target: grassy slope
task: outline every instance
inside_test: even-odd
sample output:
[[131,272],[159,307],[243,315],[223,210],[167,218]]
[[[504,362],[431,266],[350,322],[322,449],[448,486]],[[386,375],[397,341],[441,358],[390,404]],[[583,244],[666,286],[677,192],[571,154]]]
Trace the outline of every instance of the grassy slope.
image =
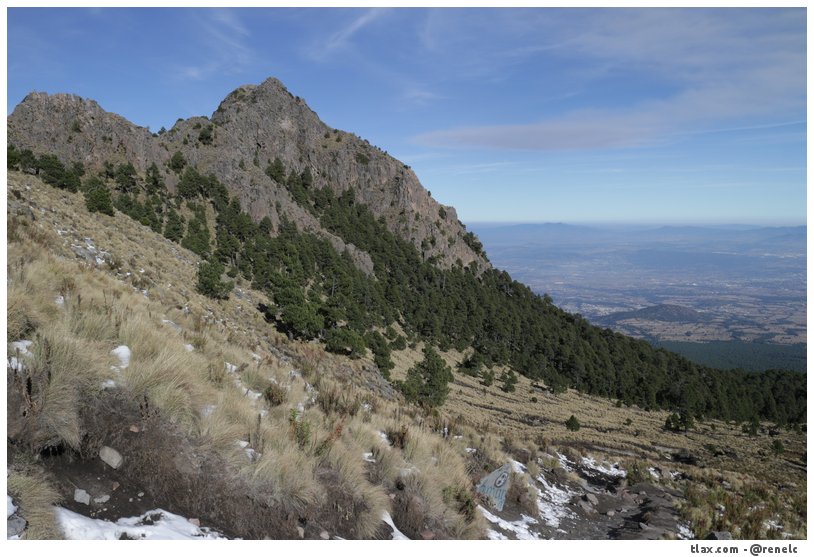
[[[694,477],[696,508],[686,512],[698,521],[707,520],[718,497],[716,487],[724,479],[747,495],[765,483],[769,493],[778,494],[782,485],[797,485],[793,492],[805,494],[805,470],[799,464],[806,450],[804,435],[779,432],[787,452],[780,458],[768,456],[772,437],[747,437],[738,426],[711,421],[684,435],[663,432],[665,413],[617,407],[610,401],[569,392],[556,396],[533,389],[528,379],[520,376],[515,393],[500,392],[499,383],[484,389],[475,379],[456,373],[450,396],[437,419],[425,421],[415,410],[383,396],[389,392],[376,373],[365,372],[368,360],[352,361],[324,353],[317,345],[291,342],[268,326],[254,308],[266,298],[240,284],[228,301],[214,302],[194,292],[196,256],[118,213],[113,217],[87,214],[81,195],[57,191],[26,175],[9,173],[9,204],[17,203],[14,189],[34,210],[36,221],[14,233],[18,240],[9,243],[9,341],[19,339],[28,320],[40,332],[54,331],[81,344],[92,355],[90,367],[103,376],[116,360],[106,356],[117,343],[132,345],[134,356],[128,388],[151,394],[169,420],[177,423],[188,436],[204,439],[251,487],[268,493],[272,506],[293,500],[296,513],[307,507],[317,518],[329,504],[322,497],[326,469],[337,479],[332,494],[358,492],[369,512],[353,525],[340,525],[359,534],[375,535],[379,526],[374,509],[389,508],[400,528],[409,534],[417,519],[387,500],[401,466],[413,464],[431,481],[410,484],[426,504],[422,510],[443,536],[482,536],[482,523],[469,521],[445,505],[440,490],[451,483],[470,484],[480,473],[468,478],[464,447],[476,446],[497,462],[506,458],[503,451],[554,445],[593,454],[684,470]],[[222,368],[227,361],[240,367],[242,385],[259,390],[273,378],[289,387],[286,404],[270,409],[251,440],[265,456],[257,463],[248,463],[233,442],[255,428],[258,409],[234,385]],[[314,430],[305,446],[298,445],[288,422],[292,406],[307,398],[306,380],[317,387],[322,397],[305,412]],[[70,244],[83,245],[86,237],[111,254],[99,268],[78,263]],[[375,443],[379,431],[396,431],[408,425],[413,441],[404,450],[384,451]],[[793,512],[800,504],[797,500],[771,502],[773,512],[782,513],[791,531],[805,536],[805,522]],[[421,354],[421,346],[394,354],[393,379],[400,379]],[[708,464],[705,470],[668,461],[666,455],[685,448]],[[431,427],[448,423],[464,439],[442,445]],[[153,371],[156,363],[172,356],[176,360],[171,384]],[[337,441],[328,458],[316,454],[316,443],[334,437]],[[355,456],[372,449],[380,462],[370,470]],[[563,423],[573,413],[584,426],[577,432],[568,432]],[[289,475],[272,474],[286,462],[297,472]],[[67,311],[59,309],[52,300],[65,293]],[[219,409],[207,419],[200,411],[213,403]],[[120,320],[119,332],[110,333],[104,325]],[[70,315],[80,294],[84,309]],[[444,355],[454,365],[462,355],[450,352]],[[192,354],[183,351],[185,342],[199,348]],[[288,376],[295,367],[303,374],[302,380]],[[113,307],[110,314],[89,309]],[[362,404],[370,404],[371,412],[359,411]],[[706,446],[721,448],[716,457]],[[164,318],[181,326],[177,332]],[[21,338],[33,338],[33,330]]]

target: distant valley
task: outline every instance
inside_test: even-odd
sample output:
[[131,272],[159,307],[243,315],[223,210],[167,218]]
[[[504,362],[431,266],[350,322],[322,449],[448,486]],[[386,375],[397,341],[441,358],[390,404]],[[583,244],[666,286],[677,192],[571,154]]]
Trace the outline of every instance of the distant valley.
[[584,226],[553,224],[473,225],[495,266],[506,270],[540,294],[548,293],[555,303],[566,310],[582,314],[593,323],[656,343],[704,364],[753,370],[780,367],[805,371],[806,315],[806,227],[730,227]]

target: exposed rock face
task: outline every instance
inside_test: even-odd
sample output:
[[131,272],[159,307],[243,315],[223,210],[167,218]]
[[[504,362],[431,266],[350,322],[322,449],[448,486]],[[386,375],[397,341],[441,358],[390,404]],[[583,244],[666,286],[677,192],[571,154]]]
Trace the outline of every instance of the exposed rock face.
[[[488,268],[490,264],[463,241],[465,231],[453,207],[443,207],[432,198],[409,167],[355,135],[330,128],[298,97],[293,96],[278,80],[271,78],[260,84],[239,87],[224,99],[211,118],[197,117],[178,121],[169,132],[158,135],[104,110],[94,101],[64,94],[30,93],[8,118],[8,141],[19,148],[27,148],[37,153],[53,153],[65,162],[82,161],[86,167],[99,169],[106,160],[115,163],[130,161],[142,174],[154,162],[163,172],[168,187],[174,188],[179,178],[168,167],[168,160],[178,151],[203,174],[213,173],[240,200],[244,209],[257,221],[268,215],[276,228],[282,214],[300,228],[324,236],[340,251],[348,250],[358,267],[370,274],[373,266],[369,256],[323,229],[313,215],[294,201],[286,188],[267,176],[263,170],[277,157],[283,162],[287,172],[310,170],[315,188],[327,186],[338,194],[350,188],[358,201],[367,205],[377,218],[382,218],[391,231],[414,244],[426,258],[436,257],[439,266],[448,267],[459,261],[464,265],[476,264],[479,271]],[[201,141],[201,132],[212,124],[212,142]]]

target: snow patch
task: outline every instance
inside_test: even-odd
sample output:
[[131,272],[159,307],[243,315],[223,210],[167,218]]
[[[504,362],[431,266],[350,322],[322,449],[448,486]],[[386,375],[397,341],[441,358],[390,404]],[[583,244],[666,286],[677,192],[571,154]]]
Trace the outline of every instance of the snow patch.
[[107,379],[109,380],[105,380],[101,385],[101,388],[104,390],[109,389],[113,389],[117,387],[117,385],[115,381],[111,379]]
[[564,455],[558,452],[556,454],[562,468],[567,472],[572,472],[573,470],[574,463],[571,461]]
[[125,345],[120,345],[111,351],[111,354],[115,356],[119,359],[119,366],[113,366],[121,369],[126,369],[129,365],[131,357],[131,352],[129,348]]
[[539,535],[529,530],[529,526],[533,524],[538,524],[537,520],[531,517],[521,514],[521,519],[514,522],[507,521],[491,513],[479,504],[478,509],[488,521],[496,525],[505,531],[514,533],[517,539],[524,540],[535,540],[540,539]]
[[363,458],[365,462],[375,463],[377,461],[374,457],[372,452],[367,452],[363,454]]
[[225,368],[228,374],[229,373],[235,373],[237,370],[237,366],[228,362],[225,362]]
[[391,516],[387,511],[382,511],[382,520],[391,527],[392,532],[392,536],[391,536],[393,540],[409,540],[409,538],[400,531],[398,529],[395,525]]
[[17,351],[22,355],[30,354],[28,347],[32,345],[34,341],[28,340],[22,340],[20,341],[16,341],[11,343],[13,349]]
[[226,539],[222,535],[208,528],[196,526],[184,517],[170,513],[162,509],[153,510],[136,517],[122,518],[115,522],[90,518],[57,506],[55,512],[58,523],[66,539],[83,540],[118,540],[125,536],[132,539],[177,540]]
[[23,364],[15,357],[9,357],[7,367],[12,370],[19,373],[23,372],[25,368]]
[[474,453],[478,450],[477,449],[469,447],[467,447],[463,450],[468,453]]
[[185,344],[184,347],[187,352],[193,352],[195,349],[193,345],[189,344]]
[[559,528],[560,520],[572,515],[566,506],[577,493],[567,489],[563,489],[548,483],[543,474],[541,474],[535,479],[544,487],[542,489],[532,486],[537,490],[538,496],[537,504],[540,515],[548,526],[555,528]]
[[775,530],[779,530],[783,529],[783,525],[779,522],[775,520],[771,519],[764,521],[763,525],[765,529],[769,530],[773,529]]
[[677,537],[684,540],[695,539],[695,536],[693,532],[690,528],[688,524],[682,523],[678,523],[677,528]]
[[607,463],[598,464],[594,458],[590,457],[582,457],[582,465],[586,468],[598,472],[607,476],[626,478],[626,471],[622,469],[618,463],[614,463],[608,466]]
[[17,508],[13,503],[12,497],[11,496],[7,494],[7,518],[11,517],[15,512],[16,512]]
[[64,306],[65,300],[63,296],[61,295],[57,296],[56,296],[54,300],[54,303],[59,306]]

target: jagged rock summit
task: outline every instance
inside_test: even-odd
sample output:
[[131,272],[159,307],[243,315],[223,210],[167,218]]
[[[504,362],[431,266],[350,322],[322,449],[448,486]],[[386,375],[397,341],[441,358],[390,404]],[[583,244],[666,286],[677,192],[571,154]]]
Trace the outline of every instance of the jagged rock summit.
[[338,194],[348,189],[397,235],[413,243],[427,259],[434,257],[440,267],[473,266],[480,272],[491,265],[459,221],[454,208],[437,203],[408,166],[358,136],[328,127],[302,99],[290,93],[278,79],[270,78],[260,84],[239,86],[222,101],[211,117],[180,118],[168,132],[154,133],[102,108],[97,102],[70,94],[29,93],[8,118],[8,143],[39,153],[55,154],[65,163],[82,162],[86,168],[100,169],[105,162],[118,163],[129,161],[142,173],[154,162],[161,170],[169,188],[174,189],[179,177],[167,167],[170,159],[177,151],[203,174],[213,173],[240,200],[244,209],[257,221],[268,215],[276,229],[283,215],[301,230],[311,231],[329,239],[338,250],[348,250],[359,268],[372,273],[371,257],[323,229],[317,219],[292,197],[291,193],[264,171],[277,158],[289,173],[310,170],[315,188],[328,187]]

